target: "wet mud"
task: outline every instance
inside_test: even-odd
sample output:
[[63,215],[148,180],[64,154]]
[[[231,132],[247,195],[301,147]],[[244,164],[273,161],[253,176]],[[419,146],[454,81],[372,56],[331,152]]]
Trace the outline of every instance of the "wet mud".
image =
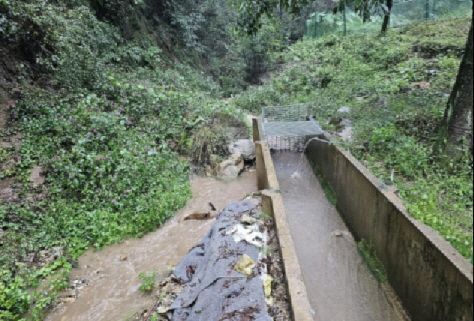
[[328,200],[306,157],[302,154],[287,152],[275,152],[272,156],[274,161],[292,236],[315,318],[318,321],[398,321],[405,320],[405,314],[393,302],[390,291],[386,291],[370,272],[357,249],[357,245],[334,206]]
[[194,177],[191,181],[193,196],[184,209],[159,229],[139,239],[132,239],[116,245],[110,246],[99,251],[88,251],[79,260],[79,267],[72,272],[71,281],[80,289],[72,298],[65,300],[50,313],[45,321],[119,321],[126,320],[153,304],[154,296],[142,294],[139,290],[140,283],[138,273],[148,271],[156,271],[163,279],[180,260],[209,230],[214,220],[183,220],[187,215],[207,209],[210,201],[218,210],[223,208],[231,201],[242,199],[247,194],[256,191],[256,180],[255,173],[244,172],[239,178],[231,181],[225,181],[203,177]]

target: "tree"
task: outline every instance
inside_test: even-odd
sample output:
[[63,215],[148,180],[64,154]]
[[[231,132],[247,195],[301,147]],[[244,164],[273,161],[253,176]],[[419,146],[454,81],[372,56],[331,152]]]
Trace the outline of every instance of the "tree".
[[459,145],[464,140],[470,136],[470,148],[472,153],[473,145],[473,139],[472,135],[473,125],[472,115],[473,107],[473,28],[471,19],[471,24],[463,58],[460,65],[456,80],[447,103],[442,124],[443,135],[446,140],[446,152],[451,156],[457,156],[459,150]]
[[[386,4],[384,7],[384,17],[382,25],[381,32],[383,34],[385,34],[388,29],[390,22],[391,12],[393,5],[393,0],[386,0]],[[366,1],[368,0],[364,0]]]

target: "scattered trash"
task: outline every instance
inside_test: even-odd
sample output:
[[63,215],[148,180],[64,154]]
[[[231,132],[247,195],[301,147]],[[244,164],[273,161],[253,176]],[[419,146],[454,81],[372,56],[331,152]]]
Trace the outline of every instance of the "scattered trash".
[[[277,245],[272,243],[272,250],[269,250],[267,243],[270,239],[267,231],[269,225],[261,218],[260,200],[255,198],[247,198],[239,202],[232,203],[219,213],[213,226],[207,235],[193,248],[188,253],[175,268],[171,276],[161,283],[157,292],[158,301],[153,308],[149,309],[142,315],[141,320],[176,321],[244,320],[273,321],[286,321],[290,319],[285,282],[275,282],[272,273],[276,272],[275,276],[283,281],[284,277]],[[273,233],[272,242],[277,242]],[[277,292],[273,293],[273,287]]]
[[251,225],[257,223],[257,219],[247,214],[243,214],[240,220],[240,222],[244,224]]
[[233,239],[237,244],[243,240],[250,244],[251,244],[259,248],[263,247],[263,234],[259,230],[258,226],[254,225],[250,226],[246,226],[239,224],[234,226],[229,230],[227,235],[233,235]]
[[183,219],[184,221],[189,220],[206,220],[211,219],[215,217],[215,213],[213,213],[209,211],[205,212],[201,212],[195,211],[190,214],[186,215]]
[[246,254],[244,254],[234,266],[234,270],[247,276],[251,275],[255,266],[255,261]]

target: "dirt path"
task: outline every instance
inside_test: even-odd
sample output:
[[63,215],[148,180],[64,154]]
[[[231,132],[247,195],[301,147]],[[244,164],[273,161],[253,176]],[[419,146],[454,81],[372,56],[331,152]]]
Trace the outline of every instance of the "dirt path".
[[311,305],[314,311],[316,321],[402,321],[405,317],[404,313],[394,303],[391,293],[385,291],[368,269],[366,264],[358,253],[357,245],[334,206],[327,199],[319,181],[313,173],[312,169],[304,154],[285,152],[277,152],[273,156],[291,232],[302,269],[303,275]]
[[208,202],[212,202],[218,209],[225,207],[231,200],[240,200],[248,193],[256,191],[256,174],[247,172],[235,180],[227,182],[212,178],[196,177],[191,180],[193,196],[184,209],[161,228],[140,239],[129,240],[122,243],[108,247],[100,251],[89,251],[79,259],[79,268],[74,270],[70,279],[88,282],[73,302],[66,302],[60,305],[47,317],[45,321],[122,321],[141,311],[153,303],[153,296],[141,294],[138,289],[139,285],[138,274],[144,271],[155,271],[162,275],[166,274],[188,251],[195,244],[206,234],[213,220],[199,221],[194,220],[182,221],[183,217],[197,210],[208,208]]

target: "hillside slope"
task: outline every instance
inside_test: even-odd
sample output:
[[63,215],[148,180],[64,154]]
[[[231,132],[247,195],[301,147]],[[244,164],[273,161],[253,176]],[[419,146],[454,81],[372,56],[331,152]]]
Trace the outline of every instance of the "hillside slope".
[[293,45],[279,58],[282,62],[281,70],[273,75],[265,85],[251,89],[235,98],[234,105],[257,113],[261,106],[270,105],[303,103],[308,104],[325,129],[333,133],[342,145],[349,149],[386,183],[394,187],[405,202],[411,215],[436,229],[466,257],[472,261],[472,211],[473,207],[472,158],[468,150],[462,159],[454,161],[439,153],[437,128],[442,118],[464,49],[470,22],[469,18],[420,23],[393,30],[384,38],[376,34],[352,35],[347,37],[327,36],[318,40],[306,40]]
[[[86,1],[19,1],[2,0],[0,4],[0,105],[0,127],[0,320],[41,320],[43,313],[53,302],[58,292],[68,285],[68,274],[77,257],[90,246],[99,247],[154,230],[185,203],[190,194],[188,178],[191,160],[200,165],[208,163],[210,154],[224,155],[233,132],[226,127],[243,127],[239,112],[220,107],[220,87],[200,70],[179,61],[147,31],[156,27],[143,17],[137,19],[142,25],[140,37],[130,34],[128,24],[121,20],[119,7],[105,7],[97,11]],[[139,15],[141,11],[128,11],[129,17]],[[168,29],[161,28],[163,39]],[[100,2],[108,6],[112,1]]]

